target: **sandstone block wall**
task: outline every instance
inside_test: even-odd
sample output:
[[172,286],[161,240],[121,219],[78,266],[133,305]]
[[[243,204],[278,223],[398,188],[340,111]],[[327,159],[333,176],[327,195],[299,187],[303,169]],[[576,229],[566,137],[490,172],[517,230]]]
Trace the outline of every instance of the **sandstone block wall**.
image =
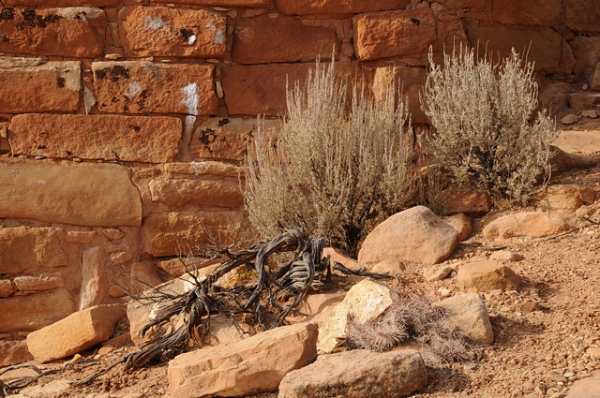
[[[428,123],[419,107],[418,93],[426,79],[427,56],[430,46],[438,60],[440,52],[460,43],[485,45],[490,50],[505,56],[512,47],[529,50],[529,59],[535,61],[543,101],[555,111],[568,106],[567,93],[592,79],[591,88],[600,90],[600,8],[594,0],[167,0],[0,0],[0,338],[9,342],[23,339],[27,334],[79,310],[101,303],[114,303],[126,297],[132,273],[152,284],[160,280],[159,269],[173,269],[163,265],[197,245],[230,243],[248,235],[249,228],[240,187],[240,166],[246,147],[256,130],[256,114],[276,117],[286,112],[285,85],[303,79],[318,56],[325,62],[336,59],[338,74],[354,79],[363,77],[367,88],[377,90],[385,79],[385,67],[395,65],[409,99],[415,125]],[[589,99],[589,91],[571,94],[583,105],[596,106],[581,99]]]

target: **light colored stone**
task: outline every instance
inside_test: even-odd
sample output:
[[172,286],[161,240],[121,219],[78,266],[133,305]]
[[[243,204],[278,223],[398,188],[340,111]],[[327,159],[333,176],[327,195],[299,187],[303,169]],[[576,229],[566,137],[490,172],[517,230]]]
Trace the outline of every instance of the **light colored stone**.
[[439,281],[447,277],[453,270],[450,266],[444,265],[438,266],[429,266],[423,268],[423,276],[426,281],[429,282]]
[[214,207],[239,208],[244,205],[244,198],[240,188],[240,181],[236,178],[232,178],[222,177],[216,178],[212,176],[200,176],[195,178],[160,178],[151,180],[148,184],[154,202],[161,202],[171,206],[182,207],[188,204],[199,206]]
[[489,292],[493,290],[500,289],[504,291],[518,290],[522,278],[511,269],[500,262],[493,260],[480,260],[461,264],[458,269],[457,280],[460,289],[464,292]]
[[12,295],[15,291],[15,289],[12,284],[13,283],[9,280],[0,280],[0,297],[8,297]]
[[63,288],[54,290],[41,292],[37,294],[22,296],[16,296],[0,299],[0,332],[8,332],[24,330],[35,330],[41,328],[59,320],[70,314],[74,311],[75,307],[67,290]]
[[107,256],[101,247],[93,247],[88,249],[83,253],[82,260],[82,277],[81,286],[79,294],[79,303],[78,310],[81,311],[85,309],[102,303],[108,292],[108,286],[109,282],[105,271]]
[[364,61],[390,57],[401,57],[406,56],[422,58],[427,56],[430,46],[438,47],[435,19],[430,8],[377,12],[360,14],[353,18],[355,51],[359,59]]
[[506,250],[495,251],[490,257],[490,260],[503,261],[508,261],[517,262],[523,260],[523,255],[513,252]]
[[0,57],[0,109],[6,113],[41,112],[48,112],[55,111],[70,112],[77,111],[79,107],[79,100],[81,87],[80,80],[81,75],[80,62],[76,61],[45,61],[39,58]]
[[32,360],[33,356],[29,352],[25,340],[17,340],[15,341],[0,341],[0,368],[12,365],[23,363]]
[[284,377],[279,387],[279,398],[332,397],[358,398],[369,397],[402,397],[407,396],[427,385],[427,371],[423,359],[417,350],[409,349],[404,349],[380,353],[375,353],[368,350],[355,350],[332,354],[319,356],[314,363],[289,373]]
[[337,249],[331,247],[327,247],[323,249],[322,257],[330,256],[330,263],[333,270],[334,265],[335,267],[336,262],[342,264],[346,268],[353,270],[357,270],[360,269],[360,265],[359,265],[357,260],[347,256]]
[[586,352],[590,357],[592,359],[596,360],[600,360],[600,347],[591,347],[586,350]]
[[535,237],[560,233],[568,230],[573,227],[575,222],[574,218],[568,215],[554,214],[542,212],[522,212],[502,216],[496,219],[483,228],[483,233],[485,237],[492,238],[497,237],[501,239],[506,239],[515,237],[526,236]]
[[117,228],[106,228],[102,230],[103,235],[107,237],[108,239],[113,240],[117,240],[121,239],[124,235],[122,231]]
[[15,155],[21,154],[57,158],[65,158],[98,159],[160,163],[172,161],[178,151],[178,145],[182,135],[182,122],[178,118],[159,116],[149,117],[143,116],[40,114],[22,114],[12,118],[9,130],[9,142]]
[[148,62],[124,61],[122,62],[94,62],[91,67],[94,74],[95,95],[98,101],[98,107],[101,112],[112,113],[175,113],[193,115],[216,115],[218,102],[213,86],[213,77],[214,67],[210,65],[184,64],[171,65]]
[[42,397],[59,396],[64,394],[69,396],[69,392],[74,388],[71,384],[71,380],[62,379],[58,380],[54,380],[44,384],[36,385],[25,388],[21,390],[19,394],[25,397]]
[[[596,152],[600,152],[600,131],[586,131],[570,130],[568,131],[561,131],[559,136],[553,141],[553,145],[568,153],[592,154]],[[578,167],[581,168],[588,168],[586,167]],[[554,158],[556,158],[555,154]]]
[[[90,226],[140,226],[142,213],[140,194],[131,181],[128,169],[122,166],[110,164],[65,163],[61,164],[47,161],[25,162],[9,161],[5,159],[0,164],[0,186],[6,187],[0,191],[0,218],[31,218],[41,221]],[[61,265],[67,264],[65,260],[60,260]]]
[[130,279],[130,291],[132,295],[137,295],[153,287],[160,285],[162,281],[158,274],[154,264],[147,262],[136,262],[131,265]]
[[469,189],[461,189],[454,186],[451,186],[442,192],[442,196],[441,199],[444,213],[449,214],[463,213],[472,214],[480,214],[489,212],[491,208],[492,204],[490,197],[484,193]]
[[31,333],[27,337],[27,347],[36,360],[42,362],[47,362],[69,356],[93,346],[108,339],[113,335],[116,322],[126,314],[122,305],[117,304],[95,306],[75,313],[51,325]]
[[163,165],[165,172],[171,174],[179,174],[199,176],[202,175],[211,175],[225,177],[238,177],[243,175],[243,168],[232,164],[214,161],[193,161],[188,163],[168,163]]
[[126,6],[119,11],[119,32],[126,56],[140,57],[155,56],[162,56],[208,58],[220,58],[224,56],[226,49],[226,17],[215,12],[204,9],[174,9],[166,7]]
[[376,264],[371,267],[371,271],[377,273],[393,275],[397,275],[406,269],[403,262],[393,258],[387,258],[382,261]]
[[311,363],[317,357],[316,344],[318,330],[315,324],[296,324],[270,330],[232,344],[209,347],[192,352],[182,354],[168,363],[169,395],[184,398],[188,397],[231,396],[245,396],[265,392],[275,391],[286,374]]
[[367,279],[365,279],[351,288],[346,295],[343,301],[332,310],[328,318],[320,324],[317,348],[320,353],[331,353],[339,344],[339,339],[345,338],[346,334],[346,325],[349,313],[354,315],[357,322],[362,323],[375,319],[385,311],[392,303],[396,295],[392,290],[385,286]]
[[591,187],[575,184],[557,184],[548,186],[544,192],[540,195],[537,207],[543,210],[565,214],[569,214],[575,211],[582,206],[593,204],[595,200],[595,192]]
[[240,240],[250,227],[246,213],[242,211],[179,211],[175,212],[153,213],[144,219],[143,231],[149,244],[151,254],[156,257],[187,255],[185,248],[200,245],[207,245],[214,244],[213,238],[217,240],[219,246],[231,244]]
[[3,17],[6,13],[11,17],[0,20],[0,31],[2,35],[0,42],[0,51],[11,53],[91,58],[101,56],[104,50],[104,36],[106,28],[106,19],[104,11],[100,8],[82,7],[50,8],[3,8]]
[[131,253],[123,251],[117,251],[119,252],[114,252],[109,254],[107,264],[111,266],[120,266],[125,264],[130,261],[133,257]]
[[65,239],[68,242],[73,243],[86,244],[90,244],[93,240],[96,235],[95,231],[88,231],[74,230],[70,230],[72,231],[67,231],[67,235]]
[[581,115],[582,117],[594,119],[598,117],[598,112],[597,114],[596,110],[590,109],[592,110],[585,110],[581,112]]
[[334,14],[359,13],[391,9],[397,9],[405,7],[411,0],[357,0],[349,1],[327,0],[309,0],[305,1],[287,0],[276,0],[277,9],[285,14],[295,14],[299,15],[310,14]]
[[446,310],[448,315],[447,321],[458,328],[462,335],[469,340],[476,343],[487,344],[492,344],[494,341],[494,334],[485,303],[478,293],[465,293],[463,294],[458,294],[454,296],[433,304],[433,306],[442,308]]
[[304,299],[298,304],[298,315],[292,313],[286,317],[286,321],[293,323],[306,322],[315,323],[322,325],[327,319],[335,307],[342,302],[345,296],[345,293],[328,293],[324,294],[314,294],[306,295]]
[[368,267],[389,258],[393,258],[402,261],[409,261],[433,264],[440,262],[449,257],[452,252],[459,242],[460,237],[457,231],[443,221],[430,210],[423,206],[417,206],[392,216],[380,224],[366,237],[358,256],[359,265]]
[[596,370],[592,372],[591,377],[575,381],[569,389],[565,398],[600,398],[600,390],[597,388],[600,384],[600,370]]
[[[60,246],[60,238],[57,230],[46,227],[36,227],[21,226],[17,227],[8,227],[0,228],[0,269],[4,272],[12,274],[21,274],[28,270],[50,267],[58,267],[67,265],[68,261],[67,255]],[[0,165],[0,180],[1,178],[2,168]],[[3,207],[1,199],[0,201],[0,209]],[[7,186],[1,183],[0,186]]]
[[33,292],[38,291],[49,290],[64,286],[64,282],[62,278],[57,276],[52,276],[47,275],[43,276],[19,276],[14,278],[15,287],[20,291]]
[[225,314],[218,314],[210,317],[210,331],[203,339],[201,344],[214,346],[221,345],[227,345],[235,343],[256,334],[256,332],[253,326],[245,324],[238,324],[237,326],[241,328],[244,332],[242,335],[238,329]]
[[575,114],[568,114],[560,119],[560,123],[564,124],[565,125],[569,125],[577,123],[579,121],[579,117]]
[[442,217],[442,220],[451,226],[458,231],[461,241],[465,240],[471,233],[473,229],[472,223],[470,217],[463,213],[459,213],[451,216]]

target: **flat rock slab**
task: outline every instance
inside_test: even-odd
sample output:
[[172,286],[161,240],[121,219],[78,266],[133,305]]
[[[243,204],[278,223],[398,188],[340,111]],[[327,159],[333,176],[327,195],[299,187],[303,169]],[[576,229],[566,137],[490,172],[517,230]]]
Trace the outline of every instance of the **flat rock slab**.
[[487,292],[499,289],[506,291],[517,290],[521,282],[521,277],[508,267],[499,261],[481,259],[483,260],[460,264],[457,276],[457,282],[461,290],[465,292]]
[[575,381],[573,385],[569,390],[565,398],[600,398],[600,370],[593,371],[591,377]]
[[315,324],[296,324],[270,330],[232,344],[216,346],[182,354],[169,362],[168,375],[170,396],[181,398],[224,396],[245,396],[276,390],[284,376],[291,371],[307,365],[317,357],[316,344],[318,330]]
[[566,152],[573,153],[579,153],[588,154],[600,152],[600,131],[584,131],[573,130],[569,131],[562,131],[558,137],[553,142],[554,145]]
[[478,293],[465,293],[456,295],[433,304],[433,306],[445,309],[448,316],[447,321],[458,328],[462,336],[473,342],[484,344],[492,344],[494,341],[493,329],[489,317],[485,303]]
[[483,235],[489,238],[497,237],[501,239],[506,239],[524,236],[536,237],[560,233],[568,230],[574,226],[576,221],[573,217],[566,215],[546,213],[547,212],[523,212],[519,213],[514,213],[499,217],[487,225],[483,230]]
[[94,306],[82,311],[77,312],[51,325],[31,333],[27,337],[27,347],[36,360],[42,362],[47,362],[69,356],[93,346],[108,339],[113,335],[116,322],[126,314],[124,308],[119,304]]
[[424,387],[427,382],[427,373],[423,359],[417,350],[409,349],[404,349],[381,353],[375,353],[368,350],[355,350],[332,354],[319,356],[316,362],[303,368],[288,373],[279,386],[279,398],[302,398],[307,397],[320,398],[339,397],[352,398],[375,397],[404,397]]

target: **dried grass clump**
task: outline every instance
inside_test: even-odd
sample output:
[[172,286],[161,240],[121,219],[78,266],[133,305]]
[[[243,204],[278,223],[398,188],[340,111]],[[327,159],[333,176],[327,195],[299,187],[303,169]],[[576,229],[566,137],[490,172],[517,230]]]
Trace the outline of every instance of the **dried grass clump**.
[[431,121],[433,132],[431,136],[423,140],[425,151],[445,169],[449,171],[453,182],[460,186],[468,186],[490,194],[497,204],[524,204],[535,191],[534,187],[541,177],[549,178],[550,143],[556,136],[554,123],[543,111],[534,116],[537,105],[538,88],[533,78],[533,64],[522,60],[514,49],[509,57],[496,65],[487,57],[480,59],[472,50],[461,48],[459,53],[445,54],[443,65],[435,65],[430,52],[431,69],[421,101],[423,109]]
[[317,61],[315,69],[310,71],[304,85],[296,84],[287,90],[287,115],[282,119],[279,132],[267,131],[260,122],[258,132],[246,158],[246,177],[245,200],[251,222],[258,231],[266,236],[273,236],[287,226],[294,225],[302,227],[311,234],[324,237],[328,244],[343,249],[352,255],[356,254],[359,243],[376,224],[390,215],[405,208],[409,199],[410,176],[409,163],[411,129],[406,103],[395,104],[395,86],[390,84],[382,100],[370,100],[355,84],[350,91],[346,82],[336,76],[333,62],[326,67]]

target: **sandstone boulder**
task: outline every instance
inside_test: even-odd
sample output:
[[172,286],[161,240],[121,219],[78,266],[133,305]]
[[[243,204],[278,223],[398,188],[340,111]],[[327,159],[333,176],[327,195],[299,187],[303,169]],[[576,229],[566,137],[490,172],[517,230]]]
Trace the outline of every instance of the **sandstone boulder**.
[[169,394],[174,397],[244,396],[276,390],[284,376],[291,371],[307,365],[317,357],[316,344],[318,330],[315,324],[298,324],[272,329],[236,343],[205,348],[195,351],[182,354],[169,362],[168,374],[169,384]]
[[29,334],[27,338],[27,347],[37,361],[46,362],[66,357],[91,347],[110,338],[114,333],[116,321],[125,316],[125,309],[118,304],[95,306],[73,314],[53,324]]
[[567,215],[554,214],[542,212],[522,212],[502,216],[493,221],[486,226],[483,231],[484,236],[491,238],[497,237],[503,239],[524,236],[536,237],[560,233],[566,231],[575,226],[575,219]]
[[316,362],[287,374],[283,379],[279,387],[279,398],[330,397],[360,398],[367,397],[404,397],[424,387],[427,383],[427,373],[423,359],[418,351],[411,349],[403,349],[380,353],[375,353],[368,350],[355,350],[332,354],[319,356]]
[[131,265],[130,280],[130,290],[132,294],[137,295],[153,287],[159,286],[162,282],[153,263],[149,262],[136,262]]
[[467,189],[462,189],[452,186],[442,192],[443,211],[447,214],[465,213],[468,214],[483,214],[490,211],[492,204],[490,197],[483,193]]
[[538,200],[537,207],[545,211],[549,211],[564,214],[568,214],[573,212],[582,206],[593,204],[595,199],[595,192],[591,187],[574,184],[557,184],[548,186],[544,192],[540,196]]
[[368,267],[389,258],[400,260],[433,264],[440,262],[449,257],[452,252],[459,242],[460,237],[458,232],[430,210],[423,206],[417,206],[392,216],[376,227],[366,238],[359,253],[358,260],[361,265]]
[[453,270],[450,266],[444,265],[438,266],[431,266],[423,268],[423,275],[424,279],[428,282],[432,282],[441,280],[447,277]]
[[480,260],[462,264],[458,268],[457,281],[460,289],[465,292],[487,292],[498,289],[506,291],[514,290],[518,290],[522,278],[511,269],[498,261],[492,260]]
[[465,240],[471,233],[473,229],[472,223],[470,217],[463,213],[459,213],[451,216],[442,217],[442,220],[451,226],[458,231],[461,241]]
[[433,306],[445,309],[448,315],[447,321],[458,328],[462,335],[467,339],[473,342],[484,344],[492,344],[494,341],[494,334],[485,303],[478,293],[465,293],[463,294],[458,294],[454,296],[433,304]]

